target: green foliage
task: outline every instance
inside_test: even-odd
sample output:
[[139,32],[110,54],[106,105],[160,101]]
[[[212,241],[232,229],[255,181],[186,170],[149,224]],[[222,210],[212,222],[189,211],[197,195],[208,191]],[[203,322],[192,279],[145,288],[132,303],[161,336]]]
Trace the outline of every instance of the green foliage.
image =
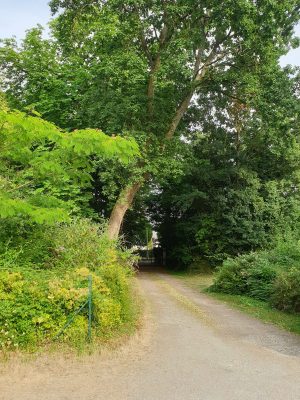
[[72,268],[72,269],[84,266],[88,266],[89,269],[94,270],[102,266],[113,264],[119,260],[126,265],[126,260],[128,256],[128,263],[132,264],[131,253],[124,250],[117,251],[113,242],[109,240],[106,234],[106,224],[102,223],[101,225],[93,224],[87,220],[81,219],[77,219],[68,224],[61,226],[58,231],[56,228],[50,230],[52,239],[51,246],[51,250],[54,256],[53,263],[54,267]]
[[[277,66],[264,72],[265,82],[261,82],[261,91],[256,98],[247,99],[247,94],[241,88],[236,95],[239,100],[235,98],[230,101],[215,93],[208,101],[204,94],[199,101],[199,110],[194,110],[195,124],[199,124],[199,132],[194,132],[188,136],[189,140],[180,154],[183,159],[182,175],[174,177],[170,176],[149,199],[149,207],[159,233],[162,244],[166,247],[170,265],[188,266],[199,255],[218,263],[228,257],[274,246],[281,235],[300,235],[300,199],[298,190],[300,173],[299,122],[299,97],[298,93],[299,75],[290,75],[292,71],[281,71]],[[270,92],[277,101],[272,100],[272,110],[270,104]]]
[[[118,265],[131,263],[131,256],[110,244],[102,230],[99,234],[97,227],[74,217],[106,218],[123,187],[148,180],[151,184],[140,197],[142,204],[124,221],[125,237],[141,237],[149,219],[141,217],[141,210],[151,214],[170,261],[185,266],[197,261],[198,256],[220,261],[227,257],[271,246],[285,233],[298,237],[299,231],[299,101],[299,74],[289,68],[284,71],[278,65],[279,57],[295,44],[293,29],[299,19],[299,0],[268,1],[191,1],[73,0],[52,0],[49,4],[55,17],[51,23],[51,39],[43,39],[41,26],[31,29],[20,46],[14,39],[3,40],[0,49],[1,88],[10,106],[23,112],[8,112],[1,93],[0,103],[0,249],[4,256],[2,263],[7,268],[15,264],[36,270],[59,271],[63,292],[75,290],[81,281],[75,275],[65,276],[65,269],[91,271],[102,279],[111,296],[95,299],[99,326],[116,327],[124,317],[128,296],[125,275]],[[253,253],[226,263],[223,273],[224,290],[234,290],[262,299],[270,298],[277,269],[267,253]],[[80,316],[73,328],[74,337],[84,329],[85,320]],[[290,265],[286,249],[272,255]],[[27,277],[21,274],[20,280],[26,288]],[[20,278],[4,276],[2,281]],[[28,285],[28,299],[33,299]]]
[[220,291],[230,294],[248,295],[261,300],[267,300],[270,296],[272,288],[272,283],[276,276],[276,270],[272,264],[271,265],[265,253],[251,253],[249,254],[226,260],[218,271],[215,282],[213,286],[213,290]]
[[293,312],[299,312],[300,293],[299,289],[300,269],[300,260],[299,241],[280,243],[277,247],[270,251],[264,251],[252,253],[234,258],[227,259],[218,270],[215,277],[214,283],[211,288],[212,291],[220,292],[230,294],[243,295],[268,302],[281,310]]
[[286,271],[282,271],[277,277],[274,283],[272,296],[271,301],[274,306],[279,309],[285,311],[291,312],[300,313],[300,264],[298,264],[298,267],[292,267]]
[[[99,162],[95,171],[94,192],[102,194],[100,202],[97,197],[92,205],[106,216],[122,189],[132,182],[150,177],[158,184],[181,171],[181,155],[179,149],[186,143],[179,138],[190,136],[198,129],[206,134],[208,130],[206,122],[211,123],[213,119],[218,128],[226,126],[228,134],[235,132],[231,122],[227,123],[226,117],[235,100],[241,101],[241,117],[246,109],[252,111],[264,109],[264,114],[281,121],[281,131],[291,119],[272,105],[278,97],[284,98],[284,90],[276,84],[280,80],[275,72],[279,58],[294,44],[293,29],[299,18],[298,0],[268,1],[250,2],[246,0],[208,1],[194,2],[186,0],[172,2],[119,0],[98,1],[82,0],[63,1],[53,0],[50,5],[54,18],[51,24],[51,39],[43,39],[41,26],[29,31],[24,41],[19,44],[13,39],[3,40],[0,52],[1,75],[5,78],[1,84],[11,106],[23,110],[27,107],[40,113],[44,118],[70,130],[77,128],[100,128],[110,135],[118,132],[124,136],[128,132],[135,137],[140,146],[141,160],[124,166]],[[219,225],[215,218],[208,217],[206,221],[212,221],[208,234],[212,236],[213,224]],[[247,194],[240,200],[246,214],[252,204],[243,204]],[[199,240],[206,232],[206,227],[198,226]],[[274,142],[268,148],[270,152],[279,152]],[[216,250],[226,252],[221,242]],[[259,124],[262,118],[260,114],[253,119]],[[252,225],[252,241],[256,224]],[[291,107],[287,96],[286,107]],[[271,82],[275,88],[270,90]],[[281,141],[286,133],[282,132]]]
[[[132,301],[128,279],[134,259],[130,253],[117,248],[117,244],[109,241],[106,235],[106,224],[98,225],[82,218],[72,219],[73,215],[89,214],[89,202],[92,197],[92,179],[99,160],[122,165],[130,163],[139,153],[135,141],[129,138],[109,137],[99,130],[87,129],[65,132],[38,117],[34,111],[30,110],[34,116],[15,111],[11,112],[3,106],[0,111],[0,297],[0,345],[3,350],[14,350],[20,347],[33,349],[40,345],[51,342],[69,318],[87,298],[87,277],[92,274],[93,280],[94,330],[95,336],[106,337],[132,319]],[[75,317],[74,321],[63,337],[68,343],[78,345],[85,342],[87,329],[86,310]]]
[[129,163],[138,153],[138,148],[134,140],[117,137],[109,137],[99,130],[85,129],[68,133],[60,130],[56,126],[37,117],[33,117],[19,112],[10,112],[0,111],[0,218],[11,218],[17,216],[28,219],[38,224],[52,224],[56,222],[68,221],[70,214],[83,213],[88,207],[88,203],[92,197],[92,175],[96,167],[96,159],[109,160],[121,164]]
[[[0,345],[3,350],[13,350],[17,348],[34,349],[39,345],[53,342],[55,336],[62,328],[70,316],[87,300],[88,288],[88,275],[92,275],[93,281],[93,306],[94,314],[93,327],[94,335],[101,338],[110,336],[119,328],[126,323],[132,323],[132,299],[130,291],[129,278],[132,274],[131,266],[134,259],[131,255],[117,248],[113,242],[106,240],[105,228],[84,220],[73,221],[70,225],[58,225],[51,228],[51,236],[55,238],[48,250],[48,258],[44,264],[25,264],[21,256],[22,250],[7,249],[0,259],[0,323],[1,327],[0,336]],[[83,310],[81,314],[76,316],[70,328],[66,330],[61,339],[66,342],[77,346],[85,341],[87,332],[87,310]],[[47,247],[49,243],[48,232],[44,231],[34,242],[34,246],[44,252],[43,246],[38,246],[38,241],[46,241]]]
[[0,90],[0,111],[6,111],[7,109],[7,105],[6,100],[4,95]]

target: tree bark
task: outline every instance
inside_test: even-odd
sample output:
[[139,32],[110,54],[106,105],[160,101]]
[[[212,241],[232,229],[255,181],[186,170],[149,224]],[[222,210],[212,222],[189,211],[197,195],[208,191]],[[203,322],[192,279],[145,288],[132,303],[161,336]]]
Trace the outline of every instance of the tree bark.
[[194,91],[190,91],[184,99],[177,110],[173,119],[165,136],[168,140],[172,139],[177,128],[181,120],[188,108],[190,104]]
[[121,193],[114,207],[110,216],[108,228],[108,235],[111,240],[117,239],[120,232],[121,227],[125,213],[131,206],[134,198],[136,194],[140,188],[142,184],[140,181],[126,187]]

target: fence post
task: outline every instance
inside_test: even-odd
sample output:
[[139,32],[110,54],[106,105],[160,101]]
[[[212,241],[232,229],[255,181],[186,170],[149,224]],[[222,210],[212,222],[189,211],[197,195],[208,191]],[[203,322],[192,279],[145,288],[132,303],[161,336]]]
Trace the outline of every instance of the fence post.
[[92,277],[90,274],[88,277],[89,286],[88,301],[88,340],[91,341],[92,335]]

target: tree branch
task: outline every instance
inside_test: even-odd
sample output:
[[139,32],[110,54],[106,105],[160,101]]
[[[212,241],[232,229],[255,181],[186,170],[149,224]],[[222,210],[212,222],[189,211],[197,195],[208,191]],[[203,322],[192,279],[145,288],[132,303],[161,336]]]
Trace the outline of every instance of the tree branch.
[[200,67],[199,50],[198,50],[196,58],[194,72],[195,72],[194,77],[190,90],[182,101],[177,109],[166,134],[165,133],[165,138],[169,140],[173,137],[176,130],[183,116],[187,110],[189,106],[194,93],[196,88],[205,76],[208,67],[213,60],[216,50],[213,50],[207,58],[205,62],[202,67]]
[[[161,52],[165,46],[167,42],[168,36],[168,28],[165,22],[158,38],[155,27],[154,32],[155,36],[159,43],[159,47],[157,52],[154,57],[149,49],[145,33],[142,27],[140,31],[140,36],[141,46],[148,61],[149,62],[150,70],[148,85],[147,89],[148,109],[148,113],[149,119],[153,118],[154,108],[154,95],[155,87],[156,75],[160,67],[161,61]],[[134,8],[135,12],[140,23],[142,24],[141,18],[137,7],[135,5]]]
[[201,67],[201,50],[202,49],[198,48],[195,61],[193,81],[191,83],[191,87],[187,94],[180,104],[171,122],[168,130],[165,135],[165,138],[169,140],[173,137],[176,130],[183,116],[187,110],[190,104],[192,98],[196,89],[199,84],[203,79],[210,65],[211,65],[223,58],[226,54],[219,57],[215,58],[217,51],[219,47],[231,34],[231,29],[226,36],[222,40],[216,41],[210,53]]
[[156,75],[160,67],[161,63],[161,52],[167,43],[168,29],[167,25],[165,24],[162,29],[159,38],[159,48],[157,53],[154,59],[152,59],[150,74],[149,79],[147,92],[148,104],[148,115],[150,119],[153,117],[154,111],[154,93],[155,89]]

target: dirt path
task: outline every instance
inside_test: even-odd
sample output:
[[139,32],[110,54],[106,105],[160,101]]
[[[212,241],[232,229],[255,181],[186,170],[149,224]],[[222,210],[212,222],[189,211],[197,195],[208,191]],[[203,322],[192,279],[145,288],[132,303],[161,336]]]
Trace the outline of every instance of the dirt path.
[[206,296],[196,293],[171,276],[165,274],[142,272],[138,278],[151,312],[147,312],[147,320],[142,331],[120,350],[109,355],[87,357],[77,360],[60,357],[45,357],[25,364],[11,363],[4,368],[0,377],[0,400],[7,400],[178,400],[274,400],[300,400],[300,337],[283,332],[270,325],[262,323]]

